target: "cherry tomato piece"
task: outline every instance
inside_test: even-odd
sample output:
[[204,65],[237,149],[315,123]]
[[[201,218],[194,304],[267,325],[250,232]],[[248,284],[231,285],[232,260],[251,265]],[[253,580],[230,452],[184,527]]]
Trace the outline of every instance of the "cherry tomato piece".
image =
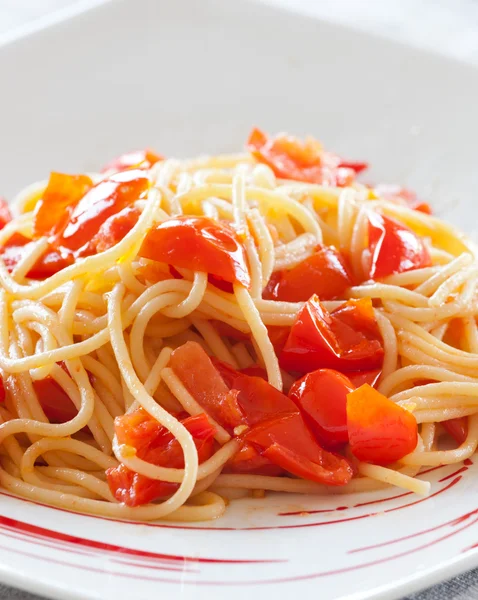
[[[171,359],[172,368],[195,399],[214,419],[237,435],[244,444],[252,445],[259,454],[277,466],[315,481],[338,485],[347,482],[350,466],[346,460],[330,454],[320,446],[307,426],[294,402],[260,377],[252,377],[238,372],[224,362],[214,359],[214,365],[200,345],[194,342],[188,342],[173,352]],[[242,470],[269,467],[268,463],[257,460],[257,456],[249,450],[244,461],[240,460]],[[246,429],[233,431],[240,425],[245,425]]]
[[363,371],[351,372],[347,372],[347,376],[350,381],[355,388],[361,387],[362,385],[366,383],[373,387],[376,385],[381,375],[382,371],[381,369],[374,369],[376,370]]
[[166,497],[171,495],[178,489],[178,484],[158,480],[154,480],[129,469],[122,463],[116,467],[111,468],[106,471],[108,485],[115,499],[131,507],[139,506],[150,503],[154,500]]
[[47,418],[53,423],[64,423],[73,419],[79,412],[68,395],[54,379],[49,377],[39,380],[33,381],[33,387],[37,395],[40,404]]
[[430,255],[422,240],[408,227],[392,218],[376,213],[369,213],[369,241],[370,261],[369,278],[374,279],[379,279],[395,273],[399,273],[430,266],[432,264]]
[[448,434],[452,436],[458,444],[458,445],[462,445],[465,441],[467,437],[468,433],[468,417],[460,417],[440,422]]
[[251,474],[270,476],[278,476],[284,473],[284,469],[273,463],[256,449],[253,445],[244,443],[236,454],[230,459],[226,465],[225,471],[234,473]]
[[240,373],[251,376],[256,377],[260,377],[268,382],[268,378],[266,369],[257,364],[253,364],[248,367],[244,368],[240,370]]
[[183,216],[169,219],[158,225],[148,233],[139,252],[140,256],[182,268],[205,272],[221,280],[231,283],[240,283],[246,287],[250,286],[250,276],[247,263],[245,250],[239,237],[232,227],[224,223],[220,223],[205,217],[193,217]]
[[287,326],[277,326],[269,325],[267,327],[269,338],[274,348],[276,355],[279,356],[283,349],[291,332],[291,328]]
[[248,445],[255,447],[259,455],[271,463],[291,473],[311,480],[333,485],[344,485],[351,477],[351,468],[347,460],[329,453],[321,447],[307,426],[295,403],[260,377],[254,377],[238,372],[224,362],[214,359],[215,365],[228,387],[237,392],[237,401],[244,415],[244,422],[250,428],[241,436],[246,446],[243,450],[246,459],[235,465],[244,472],[247,467],[253,472],[271,470],[270,465],[262,460],[249,449]]
[[157,154],[153,151],[149,149],[144,149],[123,154],[109,162],[102,170],[103,173],[113,171],[118,172],[130,169],[139,169],[143,170],[150,169],[153,165],[162,160],[165,160],[163,156]]
[[236,341],[249,341],[252,334],[243,332],[222,321],[217,320],[213,320],[209,322],[214,325],[214,327],[219,335],[223,337],[229,338]]
[[320,303],[317,297],[313,296],[299,312],[280,357],[281,367],[288,371],[306,373],[322,368],[335,369],[342,372],[371,370],[381,367],[384,353],[382,341],[370,299],[350,300],[329,314]]
[[319,369],[308,374],[298,381],[294,383],[289,392],[289,396],[300,409],[310,427],[321,444],[327,449],[336,450],[344,446],[348,441],[347,418],[346,410],[347,394],[356,389],[345,375],[330,369]]
[[230,432],[236,427],[243,423],[244,415],[237,401],[237,394],[230,390],[204,350],[200,345],[194,342],[188,342],[173,351],[170,360],[170,366],[183,384],[204,410],[215,420]]
[[215,358],[211,360],[229,389],[237,391],[237,402],[243,415],[243,422],[249,426],[253,426],[259,423],[270,419],[282,414],[297,412],[297,408],[293,401],[271,385],[261,377],[251,376],[237,371],[226,363]]
[[252,444],[261,449],[263,455],[273,463],[287,471],[299,477],[327,485],[344,485],[352,479],[353,472],[349,462],[343,457],[324,450],[317,442],[299,413],[295,412],[283,415],[257,425],[244,435],[244,439],[247,443]]
[[290,270],[279,271],[264,291],[263,298],[291,302],[307,301],[314,293],[322,300],[331,300],[343,297],[345,290],[352,285],[350,272],[343,256],[332,246],[322,246],[317,249],[315,253]]
[[[141,408],[115,419],[115,430],[119,443],[129,445],[135,448],[138,457],[154,465],[175,468],[184,468],[184,456],[179,442],[170,432]],[[123,463],[117,467],[106,470],[108,485],[117,500],[129,506],[136,506],[150,502],[158,498],[173,494],[178,488],[179,484],[157,480],[153,480],[130,470]],[[181,422],[192,436],[197,449],[199,462],[203,462],[211,456],[213,451],[213,438],[215,431],[205,414],[201,414],[191,417],[184,414]]]
[[[49,247],[41,257],[37,261],[27,274],[30,279],[44,279],[67,267],[73,263],[73,257],[69,254],[64,253]],[[0,250],[0,254],[8,270],[12,272],[15,267],[18,263],[31,248],[32,240],[19,233],[14,233]]]
[[101,225],[98,232],[93,238],[92,245],[97,252],[102,252],[114,246],[126,236],[136,224],[141,214],[140,210],[134,206],[130,206],[111,216]]
[[85,195],[93,186],[91,178],[85,175],[71,175],[52,172],[45,190],[35,206],[33,224],[33,232],[36,237],[55,235],[63,231],[67,224],[73,208]]
[[75,206],[69,216],[67,225],[57,238],[57,244],[76,252],[86,250],[94,236],[98,233],[101,226],[108,218],[129,206],[144,195],[151,183],[148,178],[141,170],[130,170],[117,173],[100,182],[87,192]]
[[406,455],[414,451],[417,444],[418,432],[416,419],[411,413],[384,396],[367,384],[366,384],[347,395],[347,422],[350,446],[352,452],[359,460],[380,465],[386,465],[398,461]]
[[258,129],[253,129],[247,142],[247,148],[258,161],[267,164],[279,178],[290,179],[329,186],[344,186],[352,184],[356,175],[355,169],[343,165],[343,161],[334,154],[324,151],[319,143],[309,137],[305,142],[287,135],[280,135],[272,139],[268,138],[266,134]]

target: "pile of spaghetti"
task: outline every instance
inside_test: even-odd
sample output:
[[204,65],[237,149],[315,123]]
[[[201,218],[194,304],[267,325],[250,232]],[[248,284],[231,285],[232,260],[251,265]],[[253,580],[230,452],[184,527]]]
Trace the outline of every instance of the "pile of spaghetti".
[[473,455],[478,443],[478,348],[477,305],[478,265],[472,244],[406,190],[391,186],[370,187],[355,180],[366,164],[344,161],[311,138],[303,141],[284,135],[271,138],[256,129],[250,134],[246,154],[214,156],[182,161],[164,158],[149,150],[122,155],[98,174],[51,174],[49,180],[26,188],[11,204],[0,206],[0,485],[6,491],[46,504],[116,518],[144,520],[208,520],[222,515],[229,498],[272,491],[317,494],[370,490],[391,484],[427,495],[430,484],[418,476],[422,467],[459,462]]

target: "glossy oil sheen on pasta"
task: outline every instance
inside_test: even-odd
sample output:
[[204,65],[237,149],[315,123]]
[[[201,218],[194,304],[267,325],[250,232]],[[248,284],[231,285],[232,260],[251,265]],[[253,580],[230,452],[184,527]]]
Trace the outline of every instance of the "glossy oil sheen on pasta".
[[[110,246],[74,258],[58,269],[32,278],[31,271],[52,243],[52,235],[36,236],[35,221],[48,182],[28,186],[12,203],[13,218],[0,230],[0,368],[6,396],[0,407],[0,485],[10,492],[47,504],[110,517],[141,520],[209,520],[224,514],[227,498],[256,489],[311,494],[342,493],[373,489],[391,484],[427,495],[430,484],[417,476],[422,467],[463,461],[475,452],[478,442],[478,330],[476,325],[478,265],[472,243],[446,223],[401,201],[401,194],[383,194],[350,178],[346,181],[332,180],[298,169],[296,174],[282,171],[272,157],[263,160],[258,152],[187,160],[164,159],[130,165],[137,167],[149,184],[127,204],[137,211],[137,219]],[[231,429],[208,412],[170,364],[172,352],[192,342],[237,371],[255,365],[265,371],[269,385],[285,391],[304,374],[285,369],[270,339],[271,327],[291,329],[307,299],[286,301],[262,294],[277,272],[289,272],[322,248],[334,246],[348,263],[352,284],[333,300],[319,298],[324,311],[332,311],[350,299],[371,299],[384,353],[374,388],[417,420],[417,446],[392,464],[360,460],[346,443],[330,451],[351,465],[353,476],[346,484],[332,487],[281,467],[278,473],[235,471],[227,467],[242,447],[250,423]],[[243,247],[249,282],[230,281],[224,286],[203,272],[152,260],[141,251],[150,232],[170,219],[187,215],[207,218],[210,222],[227,223]],[[370,278],[370,226],[375,216],[390,218],[421,241],[429,259],[425,266],[402,264],[395,272]],[[123,415],[136,415],[141,407],[147,422],[178,445],[181,457],[172,464],[151,460],[115,435]],[[174,484],[166,494],[140,506],[122,502],[105,474],[121,466],[130,474],[139,474],[149,481]],[[208,454],[201,459],[197,444],[179,414],[200,415],[205,412],[214,435]],[[463,417],[464,437],[455,443],[442,423]],[[29,243],[13,263],[6,250],[19,235]],[[46,405],[60,403],[67,395],[75,409],[62,416]],[[88,174],[94,184],[105,180],[116,170],[114,166],[101,174]],[[60,399],[42,397],[42,381],[58,392]],[[287,144],[284,150],[295,166],[300,162]],[[218,323],[228,324],[239,336],[229,335]],[[259,457],[265,446],[251,444]]]

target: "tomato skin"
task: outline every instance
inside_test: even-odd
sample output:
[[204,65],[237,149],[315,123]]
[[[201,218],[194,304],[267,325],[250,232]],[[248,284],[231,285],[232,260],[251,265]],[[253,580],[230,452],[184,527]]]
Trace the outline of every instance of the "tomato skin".
[[320,144],[314,140],[309,139],[304,142],[290,136],[282,135],[269,139],[265,133],[256,128],[251,133],[247,142],[247,148],[258,161],[267,164],[274,172],[277,177],[285,179],[290,179],[328,186],[344,186],[349,185],[353,182],[358,171],[354,168],[348,167],[344,161],[334,154],[323,150]]
[[69,421],[75,417],[78,413],[77,409],[70,398],[56,381],[52,377],[47,377],[43,379],[33,381],[33,386],[38,398],[38,400],[47,418],[53,423],[64,423]]
[[237,371],[222,361],[214,359],[214,364],[228,387],[237,391],[237,401],[244,415],[244,422],[249,428],[241,437],[244,443],[240,453],[230,464],[231,468],[237,472],[259,473],[263,474],[275,472],[274,466],[310,480],[332,485],[342,485],[348,482],[351,476],[351,467],[346,459],[338,457],[323,449],[307,426],[295,403],[260,377],[250,376]]
[[315,253],[290,270],[279,271],[264,291],[263,298],[291,302],[307,301],[315,293],[321,300],[331,300],[344,297],[344,291],[352,285],[351,275],[344,258],[337,249],[332,246],[319,246]]
[[[194,342],[188,342],[173,352],[170,364],[182,382],[200,405],[215,419],[242,442],[239,457],[231,460],[229,468],[235,472],[281,472],[275,466],[315,481],[337,485],[346,483],[351,475],[351,468],[346,460],[331,454],[322,448],[308,428],[294,402],[260,377],[253,377],[237,371],[227,364],[217,359],[211,361],[201,346]],[[235,430],[239,425],[247,427],[239,433]]]
[[136,224],[141,214],[140,210],[133,206],[125,208],[116,214],[111,215],[100,227],[98,233],[93,237],[92,244],[96,252],[102,252],[114,246],[126,236]]
[[347,375],[348,379],[349,379],[354,387],[355,388],[361,387],[362,385],[366,383],[373,387],[377,384],[382,372],[382,369],[375,369],[373,370],[366,371],[348,372]]
[[182,216],[165,221],[154,228],[148,233],[139,252],[140,256],[182,268],[205,272],[221,280],[231,283],[240,283],[246,287],[250,287],[250,279],[245,250],[239,237],[229,224],[215,222],[207,217]]
[[226,337],[236,341],[250,341],[251,333],[245,333],[241,331],[236,329],[227,323],[217,320],[213,320],[209,323],[213,324],[218,334],[222,337]]
[[465,441],[467,437],[468,433],[468,417],[461,417],[440,422],[448,434],[454,438],[458,445],[462,445]]
[[283,474],[284,470],[279,466],[271,461],[262,454],[252,445],[244,442],[239,451],[227,462],[225,470],[226,472],[246,474],[252,474],[270,476],[278,476]]
[[392,218],[376,213],[370,213],[368,230],[369,240],[369,249],[371,256],[369,277],[373,279],[382,278],[395,273],[399,273],[425,267],[431,266],[432,262],[428,251],[420,238],[409,228]]
[[321,444],[327,449],[336,450],[344,446],[348,441],[347,418],[346,410],[347,394],[356,389],[351,382],[345,375],[330,369],[320,369],[306,375],[301,379],[293,384],[289,392],[289,396],[300,409],[312,431]]
[[200,345],[194,342],[188,342],[173,352],[171,359],[171,366],[186,387],[196,400],[206,411],[232,434],[239,425],[246,426],[245,430],[241,431],[238,438],[242,442],[239,455],[230,461],[228,468],[234,472],[279,473],[284,469],[312,480],[337,485],[346,483],[351,476],[351,468],[346,460],[331,454],[322,448],[307,426],[294,402],[263,379],[238,372],[229,365],[217,359],[212,362]]
[[[138,457],[155,465],[174,468],[184,468],[184,458],[180,444],[174,436],[147,413],[144,409],[140,408],[115,419],[115,430],[119,443],[131,445],[136,449]],[[118,467],[111,468],[106,471],[108,484],[116,499],[132,507],[147,503],[159,498],[171,495],[178,489],[179,485],[175,483],[153,480],[132,471],[121,463]],[[178,415],[182,423],[192,436],[198,452],[198,459],[201,464],[213,454],[213,438],[215,431],[204,413],[193,417],[185,415]]]
[[149,179],[141,170],[129,170],[111,175],[108,179],[100,182],[88,191],[75,206],[71,212],[66,226],[56,240],[58,245],[77,252],[86,249],[93,238],[98,232],[102,224],[110,217],[138,200],[150,187]]
[[280,357],[280,366],[286,370],[301,373],[307,373],[322,368],[334,369],[342,372],[371,370],[381,367],[383,360],[383,346],[370,299],[350,300],[329,314],[322,306],[317,297],[313,296],[299,312]]
[[[251,339],[251,334],[242,332],[234,328],[225,322],[213,320],[211,322],[220,336],[225,337],[238,342],[249,342]],[[274,348],[276,354],[279,355],[283,348],[286,342],[290,332],[290,327],[284,326],[275,326],[269,325],[267,327],[269,338]]]
[[[67,267],[73,263],[73,258],[71,255],[62,253],[59,251],[49,247],[27,274],[28,277],[34,279],[44,279]],[[9,272],[12,272],[16,265],[29,250],[32,241],[18,232],[14,233],[0,250],[0,254]]]
[[328,485],[344,485],[352,479],[353,472],[349,462],[343,457],[324,450],[317,442],[312,434],[305,424],[300,414],[296,412],[283,415],[258,424],[245,434],[244,438],[246,442],[254,445],[262,450],[263,455],[276,465],[295,475],[309,480]]
[[400,186],[385,184],[381,184],[374,187],[373,192],[379,197],[401,205],[407,206],[413,209],[430,215],[432,214],[432,210],[429,204],[418,199],[416,193]]
[[418,438],[418,429],[415,417],[409,412],[384,396],[367,384],[366,384],[347,395],[347,422],[351,452],[360,460],[380,465],[386,465],[397,461],[415,450]]
[[94,185],[90,178],[84,175],[69,175],[52,173],[47,187],[41,200],[39,200],[35,208],[33,229],[35,237],[49,236],[53,245],[60,250],[72,251],[76,255],[92,254],[91,241],[98,232],[101,226],[109,217],[130,205],[144,194],[150,186],[149,178],[140,170],[130,170],[117,173]]
[[259,377],[268,382],[268,378],[266,369],[257,364],[253,364],[248,367],[240,369],[240,373],[246,375],[255,377]]
[[266,420],[270,420],[282,414],[297,413],[297,408],[293,401],[271,385],[261,377],[251,376],[237,371],[224,362],[214,358],[212,362],[228,388],[237,391],[237,402],[243,415],[243,423],[251,427]]
[[[175,466],[183,461],[183,455],[179,443],[170,432],[148,413],[142,407],[115,419],[115,431],[119,443],[135,447],[137,456],[142,459],[157,465],[162,465],[165,460],[164,455],[167,454],[168,466]],[[190,416],[186,413],[182,413],[177,416],[196,441],[198,450],[204,451],[202,442],[212,440],[215,433],[215,430],[204,413],[194,416]]]
[[6,397],[6,392],[3,380],[3,378],[0,378],[0,403],[2,403],[5,401]]
[[237,401],[237,395],[230,390],[206,353],[200,345],[194,342],[188,342],[173,351],[170,360],[170,365],[174,372],[181,380],[183,384],[207,413],[231,433],[235,427],[243,423],[244,415]]
[[177,490],[178,484],[151,479],[129,469],[122,463],[116,467],[111,468],[106,471],[108,485],[112,493],[116,500],[128,506],[134,507],[149,503],[157,499],[172,495]]
[[118,172],[130,169],[137,169],[146,170],[150,168],[159,161],[164,160],[163,156],[156,154],[152,149],[144,149],[123,154],[112,160],[102,169],[102,173],[113,171]]
[[7,223],[8,223],[12,220],[12,216],[9,207],[9,205],[6,199],[0,196],[0,229],[3,229]]
[[232,283],[224,280],[218,277],[208,273],[208,282],[222,291],[228,293],[233,294],[234,292]]
[[[84,175],[67,175],[53,172],[41,199],[37,202],[34,214],[33,231],[35,237],[49,236],[49,247],[27,275],[31,279],[44,279],[73,264],[77,257],[90,255],[97,251],[103,251],[118,242],[132,228],[139,217],[140,211],[129,206],[149,188],[149,180],[142,171],[132,170],[123,173],[117,173],[94,186],[90,178]],[[28,250],[28,244],[33,241],[16,232],[0,250],[7,267],[11,271]]]
[[73,207],[78,203],[93,186],[91,178],[85,175],[71,175],[55,172],[51,172],[47,186],[41,198],[36,204],[34,212],[33,225],[33,232],[36,237],[56,235],[66,227]]
[[280,356],[290,334],[291,327],[285,326],[277,326],[269,325],[267,327],[269,338],[274,348],[274,350],[277,356]]

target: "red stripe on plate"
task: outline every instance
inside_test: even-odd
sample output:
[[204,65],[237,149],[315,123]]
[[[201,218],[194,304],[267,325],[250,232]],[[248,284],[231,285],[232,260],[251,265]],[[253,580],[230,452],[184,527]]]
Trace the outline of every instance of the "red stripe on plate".
[[468,468],[467,466],[463,466],[463,467],[448,475],[439,480],[439,482],[443,482],[454,477],[455,476],[464,472],[468,470]]
[[405,536],[384,542],[360,548],[354,549],[349,551],[350,554],[366,551],[394,544],[427,534],[449,526],[455,526],[475,515],[478,513],[478,508],[470,512],[439,525]]
[[127,556],[153,559],[159,561],[167,561],[201,563],[236,564],[266,563],[275,562],[284,562],[283,560],[253,559],[227,559],[205,558],[157,553],[129,548],[121,546],[75,536],[48,529],[13,519],[4,516],[0,516],[0,526],[19,532],[32,535],[31,541],[37,542],[37,538],[49,540],[54,540],[62,543],[66,542],[77,547],[99,550],[103,553],[106,552],[112,552],[116,554],[123,554]]

